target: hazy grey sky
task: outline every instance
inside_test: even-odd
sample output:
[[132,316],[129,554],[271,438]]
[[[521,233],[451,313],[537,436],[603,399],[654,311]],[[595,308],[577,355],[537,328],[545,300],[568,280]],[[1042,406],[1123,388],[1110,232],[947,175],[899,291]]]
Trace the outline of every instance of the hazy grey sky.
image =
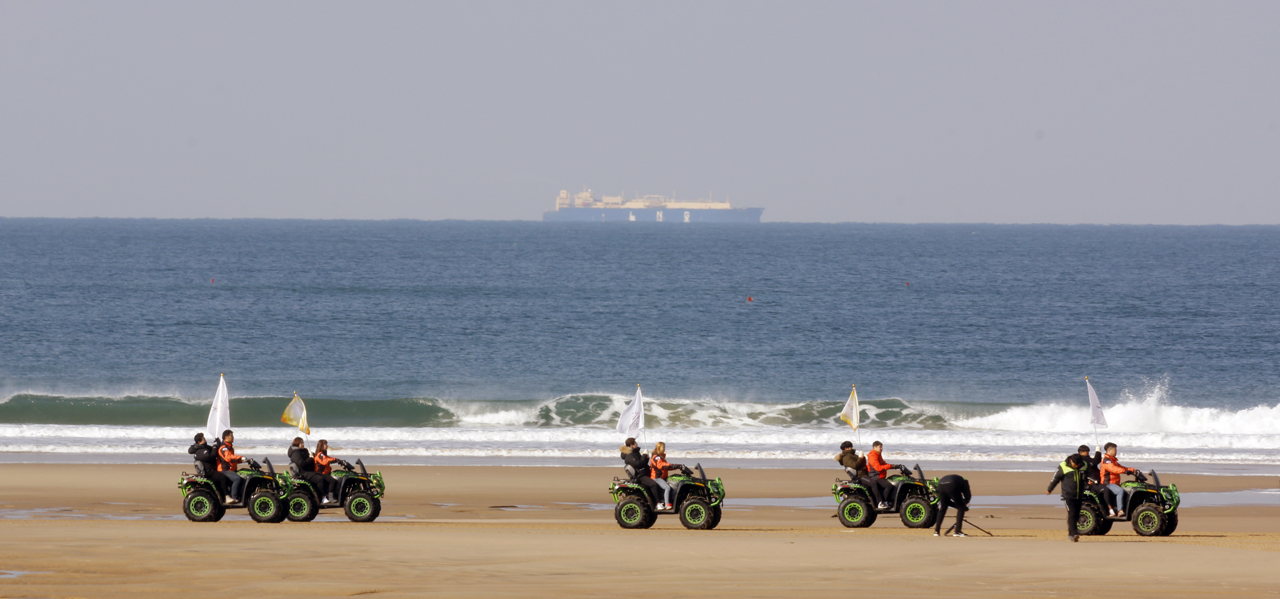
[[539,219],[561,188],[696,197],[712,192],[737,204],[765,207],[765,220],[810,221],[1140,223],[1280,223],[1280,2],[931,3],[563,2],[332,3],[328,2],[20,2],[0,0],[0,216],[387,218]]

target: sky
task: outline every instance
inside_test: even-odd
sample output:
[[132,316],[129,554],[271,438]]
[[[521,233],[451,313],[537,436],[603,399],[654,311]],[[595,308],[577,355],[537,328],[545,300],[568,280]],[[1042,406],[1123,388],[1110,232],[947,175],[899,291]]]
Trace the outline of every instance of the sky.
[[560,190],[725,199],[736,205],[764,207],[765,221],[1207,224],[1280,224],[1280,5],[1276,2],[567,2],[0,2],[0,217],[297,218],[539,220]]

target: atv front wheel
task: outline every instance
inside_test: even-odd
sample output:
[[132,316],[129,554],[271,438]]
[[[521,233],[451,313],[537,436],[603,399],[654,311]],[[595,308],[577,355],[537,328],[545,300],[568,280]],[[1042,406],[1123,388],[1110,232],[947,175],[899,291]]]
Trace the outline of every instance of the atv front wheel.
[[652,513],[646,501],[633,496],[626,496],[615,508],[615,519],[620,526],[625,529],[638,529],[649,528],[656,519],[656,514]]
[[1099,536],[1108,534],[1112,528],[1114,521],[1104,518],[1099,521],[1097,529],[1094,534]]
[[1076,524],[1076,530],[1078,535],[1097,535],[1101,526],[1102,518],[1100,511],[1095,504],[1088,503],[1083,503],[1080,508]]
[[1165,520],[1165,524],[1158,536],[1169,536],[1175,531],[1178,525],[1178,514],[1176,511],[1164,514]]
[[912,497],[903,504],[901,511],[901,519],[904,525],[910,528],[927,528],[933,524],[936,513],[932,505],[925,499],[921,497]]
[[212,494],[204,490],[192,490],[184,499],[183,508],[184,514],[191,522],[215,522],[219,520],[218,514],[220,506]]
[[856,495],[848,495],[838,506],[837,516],[841,524],[849,528],[859,528],[872,526],[877,515],[868,501]]
[[310,522],[318,515],[319,507],[311,493],[304,491],[297,491],[287,496],[286,501],[286,515],[289,520],[295,522]]
[[268,492],[261,492],[253,495],[249,502],[248,509],[250,517],[256,522],[261,523],[278,523],[282,521],[284,515],[282,502],[275,496]]
[[1137,534],[1148,537],[1160,535],[1166,524],[1166,520],[1165,515],[1159,506],[1151,503],[1144,504],[1134,511],[1132,519],[1132,524],[1133,528]]
[[718,505],[711,507],[711,517],[706,530],[711,530],[717,527],[721,520],[723,510],[721,505]]
[[361,491],[353,494],[349,497],[344,508],[347,516],[351,521],[358,522],[372,522],[380,515],[380,500],[366,492]]
[[687,528],[693,530],[703,530],[708,529],[711,518],[711,508],[706,500],[699,498],[692,498],[685,501],[680,509],[679,516],[682,524]]

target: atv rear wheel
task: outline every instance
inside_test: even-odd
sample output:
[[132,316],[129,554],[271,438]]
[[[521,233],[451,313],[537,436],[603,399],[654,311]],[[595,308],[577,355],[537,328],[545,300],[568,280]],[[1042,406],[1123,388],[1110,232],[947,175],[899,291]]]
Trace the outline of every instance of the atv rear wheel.
[[372,522],[380,515],[380,500],[366,492],[360,491],[350,495],[344,507],[344,511],[349,519],[354,522]]
[[249,515],[256,523],[280,523],[284,517],[284,508],[279,498],[269,492],[254,493],[250,500],[248,506]]
[[1178,525],[1178,514],[1176,511],[1164,514],[1165,518],[1165,524],[1158,536],[1169,536],[1175,531]]
[[936,512],[933,507],[926,499],[917,496],[909,498],[903,505],[901,509],[901,519],[904,525],[910,528],[926,528],[933,525]]
[[871,526],[876,519],[877,515],[868,501],[856,495],[847,495],[838,507],[837,516],[841,524],[849,528],[859,528]]
[[310,492],[302,491],[297,491],[287,496],[285,501],[286,513],[288,520],[295,522],[309,522],[315,519],[319,511],[319,507],[314,497]]
[[1094,535],[1101,534],[1099,531],[1103,520],[1100,511],[1096,505],[1091,503],[1083,503],[1080,508],[1076,524],[1076,530],[1078,535]]
[[1165,515],[1159,505],[1148,503],[1142,505],[1133,512],[1132,525],[1135,532],[1140,535],[1146,537],[1159,535],[1166,524],[1166,520]]
[[711,506],[711,518],[706,530],[711,530],[717,527],[721,520],[723,510],[722,509],[722,505]]
[[620,526],[625,529],[640,529],[649,528],[656,519],[656,514],[652,513],[646,500],[631,496],[626,496],[615,506],[615,519]]
[[184,499],[183,506],[184,515],[192,522],[215,522],[220,519],[219,512],[220,505],[212,493],[199,489],[191,491]]
[[707,529],[711,518],[711,508],[706,500],[699,498],[691,498],[686,500],[680,508],[679,515],[681,522],[686,528],[694,530],[703,530]]

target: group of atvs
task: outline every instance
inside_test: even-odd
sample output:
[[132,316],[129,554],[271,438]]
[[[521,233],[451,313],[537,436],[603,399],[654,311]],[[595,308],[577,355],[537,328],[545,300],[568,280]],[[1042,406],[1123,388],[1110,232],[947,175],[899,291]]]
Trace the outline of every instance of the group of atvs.
[[379,516],[386,487],[380,472],[369,474],[359,459],[354,465],[343,460],[337,461],[344,469],[332,471],[332,475],[338,482],[335,501],[326,502],[309,482],[298,477],[295,465],[290,464],[290,472],[276,472],[268,458],[264,458],[262,464],[250,459],[245,460],[247,467],[236,471],[244,479],[240,501],[225,503],[225,498],[210,478],[218,474],[199,471],[195,474],[183,473],[178,485],[183,497],[183,512],[192,522],[216,522],[222,519],[228,509],[247,509],[250,518],[259,523],[278,523],[287,519],[294,522],[308,522],[315,519],[321,509],[342,508],[349,519],[355,522],[372,522]]
[[[622,528],[641,529],[652,527],[660,514],[676,514],[687,529],[713,530],[720,522],[725,492],[721,479],[708,479],[701,466],[696,465],[697,476],[687,467],[668,478],[674,500],[671,508],[659,511],[657,501],[628,466],[626,478],[615,478],[609,489],[615,503],[615,519]],[[883,493],[884,509],[872,501],[873,494],[848,468],[849,479],[837,478],[831,492],[838,504],[836,517],[847,528],[864,528],[873,525],[880,514],[897,514],[906,527],[920,529],[934,526],[938,511],[938,479],[927,479],[918,464],[913,472],[905,467],[886,477],[892,488]],[[1142,536],[1169,536],[1177,527],[1180,498],[1176,485],[1162,485],[1154,469],[1150,473],[1150,478],[1135,469],[1132,480],[1121,484],[1126,494],[1125,516],[1111,517],[1105,503],[1095,492],[1087,490],[1076,526],[1079,535],[1106,535],[1115,522],[1130,521],[1136,533]]]

